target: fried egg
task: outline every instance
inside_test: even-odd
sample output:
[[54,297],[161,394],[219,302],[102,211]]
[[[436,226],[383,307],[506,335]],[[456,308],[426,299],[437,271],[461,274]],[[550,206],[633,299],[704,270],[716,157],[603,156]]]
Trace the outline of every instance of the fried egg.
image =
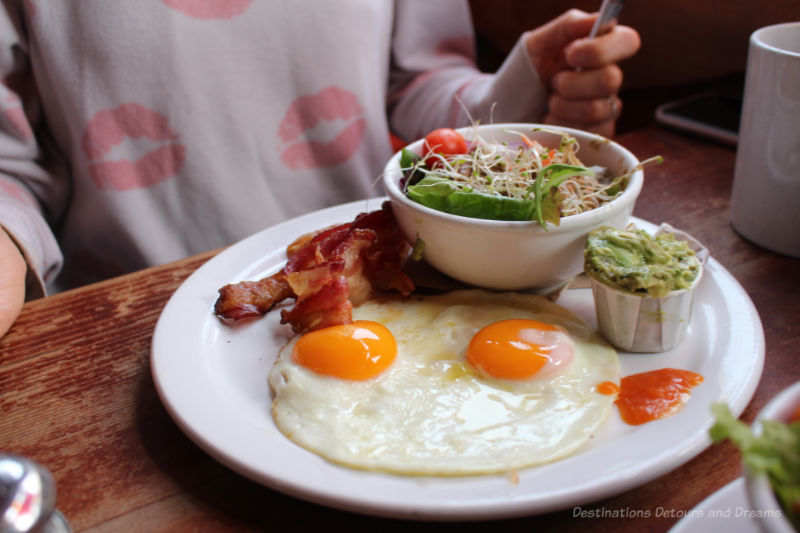
[[582,447],[611,411],[615,397],[598,391],[599,384],[621,380],[618,354],[587,324],[569,311],[537,295],[467,290],[441,295],[366,302],[353,310],[354,323],[320,330],[294,338],[282,348],[268,378],[273,394],[273,416],[279,430],[295,443],[331,461],[351,467],[410,475],[469,475],[505,472],[564,458]]

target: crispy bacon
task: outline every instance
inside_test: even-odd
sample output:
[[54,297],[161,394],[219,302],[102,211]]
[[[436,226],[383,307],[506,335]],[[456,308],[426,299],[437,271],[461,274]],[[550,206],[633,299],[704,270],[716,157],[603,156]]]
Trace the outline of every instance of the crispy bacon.
[[214,308],[215,313],[222,318],[236,320],[261,316],[269,311],[278,303],[293,295],[291,288],[282,275],[279,273],[257,281],[246,281],[239,283],[226,285],[219,289],[219,295]]
[[258,281],[249,281],[228,285],[219,290],[220,295],[215,305],[215,311],[221,318],[234,320],[263,315],[286,298],[295,298],[295,308],[281,311],[281,322],[290,324],[296,333],[352,321],[352,308],[371,298],[376,293],[395,291],[407,297],[415,286],[401,269],[410,251],[410,246],[400,231],[392,214],[388,201],[380,210],[360,214],[350,223],[330,227],[313,234],[301,236],[287,248],[288,261],[280,272]]
[[364,227],[372,229],[376,234],[377,238],[374,245],[366,252],[365,259],[366,266],[364,272],[373,288],[379,292],[386,292],[395,291],[405,296],[409,295],[414,289],[414,285],[410,278],[401,270],[411,250],[411,246],[405,238],[398,226],[391,211],[390,204],[385,202],[382,210],[360,215],[352,224],[356,227]]
[[348,283],[345,277],[337,277],[332,279],[317,291],[308,295],[303,299],[298,298],[296,305],[289,311],[281,310],[281,323],[291,324],[293,331],[298,332],[309,331],[339,324],[346,324],[352,322],[352,311],[353,305],[348,298]]

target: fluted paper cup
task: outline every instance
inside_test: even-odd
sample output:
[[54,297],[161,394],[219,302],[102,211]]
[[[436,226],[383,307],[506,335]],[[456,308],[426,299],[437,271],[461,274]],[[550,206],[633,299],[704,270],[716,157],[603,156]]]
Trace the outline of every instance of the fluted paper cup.
[[629,352],[648,353],[663,352],[678,346],[685,336],[691,317],[696,289],[701,280],[705,263],[709,255],[708,250],[698,241],[688,234],[664,223],[656,230],[655,235],[665,232],[674,234],[678,239],[686,241],[699,260],[700,267],[697,275],[689,288],[672,291],[662,297],[658,297],[624,291],[597,280],[587,271],[587,275],[591,282],[599,331],[606,339],[618,349]]
[[702,267],[690,288],[669,292],[665,297],[642,296],[618,290],[596,280],[590,276],[599,329],[602,335],[612,344],[620,350],[631,352],[662,352],[674,348],[683,340],[691,318],[695,289],[702,276]]

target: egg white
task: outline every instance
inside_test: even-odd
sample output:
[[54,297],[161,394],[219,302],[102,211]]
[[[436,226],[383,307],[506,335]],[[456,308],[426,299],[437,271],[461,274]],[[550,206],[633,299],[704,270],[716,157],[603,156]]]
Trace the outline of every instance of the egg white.
[[[280,431],[297,444],[336,463],[362,469],[386,471],[410,475],[467,475],[503,472],[557,460],[571,454],[583,446],[611,411],[615,397],[596,392],[596,386],[605,381],[620,382],[619,356],[596,332],[576,315],[540,296],[470,290],[435,296],[413,297],[408,300],[370,301],[353,310],[354,319],[373,320],[385,324],[397,339],[398,353],[392,365],[380,375],[365,381],[350,381],[320,375],[291,361],[294,338],[282,349],[268,379],[274,395],[273,416]],[[521,380],[502,380],[483,377],[465,361],[465,353],[472,336],[485,325],[507,318],[530,318],[564,327],[575,345],[575,357],[571,364],[557,375]]]

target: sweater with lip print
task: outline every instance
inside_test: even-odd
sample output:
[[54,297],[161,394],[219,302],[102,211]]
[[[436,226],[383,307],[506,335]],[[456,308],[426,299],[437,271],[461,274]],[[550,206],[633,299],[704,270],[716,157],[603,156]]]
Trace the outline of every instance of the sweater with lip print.
[[545,90],[520,43],[496,74],[479,73],[475,65],[473,32],[468,5],[461,0],[422,0],[319,2],[314,0],[272,1],[149,0],[142,2],[11,0],[0,11],[0,225],[14,238],[29,264],[29,297],[92,282],[224,246],[287,219],[336,204],[382,195],[379,177],[393,151],[389,133],[411,141],[437,127],[466,125],[472,120],[484,122],[537,121],[545,106]]

